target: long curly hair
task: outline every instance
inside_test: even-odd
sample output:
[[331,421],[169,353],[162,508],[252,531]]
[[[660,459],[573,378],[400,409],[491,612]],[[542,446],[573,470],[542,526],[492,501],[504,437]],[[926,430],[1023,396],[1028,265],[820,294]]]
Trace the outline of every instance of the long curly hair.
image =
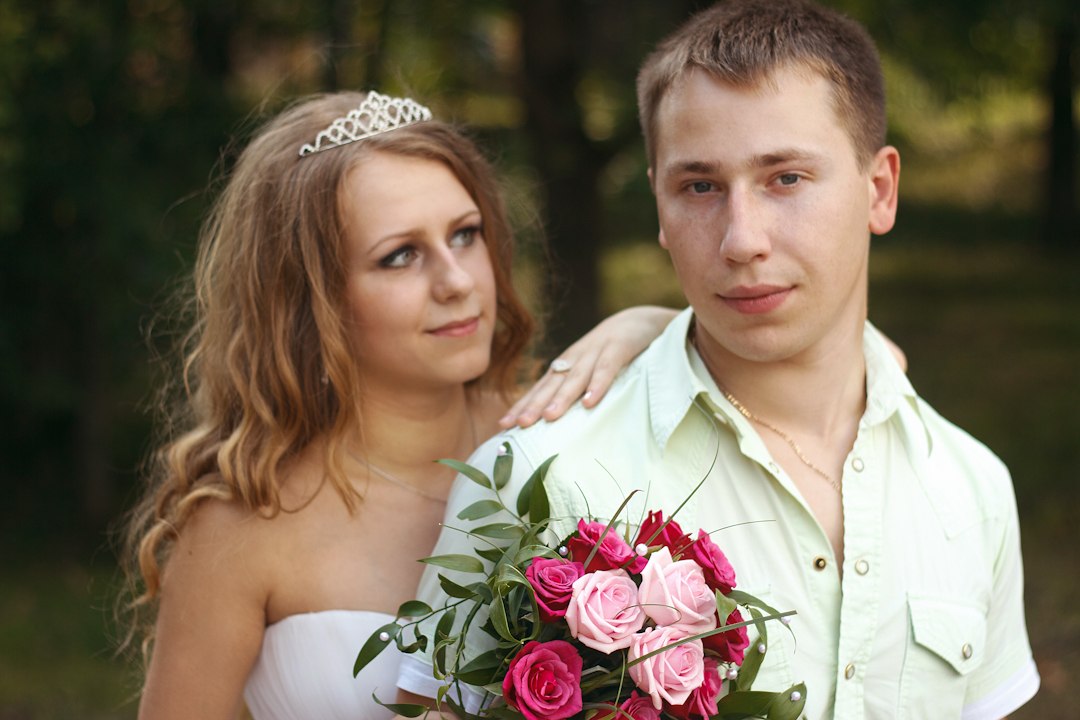
[[177,357],[182,359],[170,408],[163,409],[162,442],[148,463],[144,496],[130,514],[125,533],[124,558],[129,587],[124,602],[129,630],[123,645],[130,648],[141,635],[144,660],[149,657],[163,570],[178,536],[200,503],[209,498],[232,501],[271,518],[282,511],[280,485],[282,466],[318,437],[325,437],[326,478],[352,512],[361,498],[343,472],[344,443],[360,432],[361,379],[350,348],[345,299],[347,262],[340,190],[347,173],[374,151],[433,160],[448,166],[479,207],[496,283],[497,315],[490,365],[483,375],[467,384],[470,392],[495,391],[508,399],[518,384],[522,357],[533,331],[533,320],[510,283],[514,239],[492,167],[472,141],[446,122],[424,122],[302,158],[297,150],[333,121],[361,103],[364,93],[345,92],[312,96],[293,105],[267,123],[241,153],[202,230],[192,283],[185,301],[192,321]]

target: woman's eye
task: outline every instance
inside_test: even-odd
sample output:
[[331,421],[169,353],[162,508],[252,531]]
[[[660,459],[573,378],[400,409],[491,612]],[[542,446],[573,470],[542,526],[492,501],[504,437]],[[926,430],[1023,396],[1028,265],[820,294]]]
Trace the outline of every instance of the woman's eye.
[[451,238],[451,245],[455,247],[466,247],[472,245],[482,232],[482,227],[478,224],[464,227],[456,230]]
[[414,260],[417,254],[416,250],[411,246],[404,246],[394,251],[380,260],[379,266],[389,268],[398,268],[405,267]]

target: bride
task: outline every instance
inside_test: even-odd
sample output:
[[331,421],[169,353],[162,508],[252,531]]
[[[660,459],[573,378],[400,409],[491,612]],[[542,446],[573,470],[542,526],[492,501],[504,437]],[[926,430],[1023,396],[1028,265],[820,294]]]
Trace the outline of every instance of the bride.
[[370,699],[394,700],[397,657],[389,651],[354,680],[351,666],[365,638],[414,593],[424,558],[435,543],[453,470],[432,462],[439,458],[465,459],[480,442],[524,411],[527,423],[541,412],[553,418],[584,391],[590,406],[599,400],[615,372],[655,336],[673,313],[651,307],[616,314],[568,350],[532,393],[510,411],[533,322],[510,284],[512,238],[492,169],[470,141],[411,101],[371,94],[341,93],[308,98],[271,121],[244,150],[203,231],[194,278],[194,321],[183,360],[179,409],[171,419],[143,500],[132,514],[128,534],[134,637],[141,637],[148,662],[139,718],[235,718],[245,702],[255,719],[392,717]]

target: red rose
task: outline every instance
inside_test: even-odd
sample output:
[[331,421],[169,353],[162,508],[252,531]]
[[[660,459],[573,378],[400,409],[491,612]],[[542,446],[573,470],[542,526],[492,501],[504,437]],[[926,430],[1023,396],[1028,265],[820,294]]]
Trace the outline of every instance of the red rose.
[[646,563],[646,558],[637,555],[613,527],[604,534],[607,524],[598,522],[587,522],[582,518],[578,524],[578,532],[567,541],[570,557],[575,561],[584,563],[603,534],[603,539],[599,545],[599,549],[585,568],[586,573],[598,570],[610,570],[623,568],[632,574],[640,573]]
[[[643,543],[650,546],[662,545],[669,548],[673,556],[683,553],[692,542],[674,519],[664,524],[665,520],[661,511],[650,511],[647,518],[642,524],[635,541],[635,546]],[[662,525],[663,529],[657,535],[657,531]]]
[[695,560],[704,572],[707,584],[714,590],[718,590],[726,596],[736,585],[735,571],[724,554],[716,544],[711,541],[708,533],[699,529],[698,538],[689,548],[684,557]]
[[704,661],[705,665],[704,681],[681,706],[668,705],[667,711],[673,716],[682,720],[691,720],[699,718],[710,718],[717,713],[717,703],[721,692],[723,680],[716,660],[706,656]]
[[502,684],[505,701],[529,720],[564,720],[583,710],[580,683],[583,662],[576,649],[568,642],[561,640],[545,642],[530,641],[512,658]]
[[[723,661],[733,663],[741,666],[749,640],[746,626],[708,636],[702,639],[705,649],[714,653]],[[724,623],[718,623],[717,627],[739,623],[743,622],[744,619],[738,609],[734,609]]]
[[611,710],[602,710],[591,718],[594,720],[627,720],[628,715],[630,720],[662,720],[659,711],[654,708],[650,697],[646,695],[641,695],[635,690],[619,707],[623,714],[619,714]]
[[571,596],[573,582],[585,574],[581,563],[559,558],[535,558],[524,573],[533,588],[539,611],[540,619],[547,624],[564,616]]

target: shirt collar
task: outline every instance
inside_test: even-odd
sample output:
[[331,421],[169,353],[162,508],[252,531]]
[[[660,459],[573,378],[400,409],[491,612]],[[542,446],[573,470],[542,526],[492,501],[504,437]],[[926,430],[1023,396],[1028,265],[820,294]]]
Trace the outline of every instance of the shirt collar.
[[[658,447],[663,449],[677,427],[694,407],[696,398],[700,409],[710,413],[719,421],[738,431],[739,423],[733,415],[736,411],[726,402],[714,402],[710,397],[710,388],[695,371],[692,359],[695,351],[689,346],[688,333],[693,317],[692,308],[687,308],[673,319],[643,357],[647,381],[651,429]],[[926,457],[932,449],[930,432],[924,420],[914,388],[895,360],[879,332],[868,321],[865,327],[863,344],[867,373],[867,405],[859,428],[874,426],[896,417],[909,440]]]

